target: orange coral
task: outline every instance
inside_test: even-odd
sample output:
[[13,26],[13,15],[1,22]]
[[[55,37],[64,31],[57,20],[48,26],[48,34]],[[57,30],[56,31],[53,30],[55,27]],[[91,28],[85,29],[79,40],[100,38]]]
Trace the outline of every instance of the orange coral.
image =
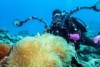
[[4,43],[0,43],[0,60],[4,58],[6,56],[7,56],[10,50],[10,46],[9,45]]

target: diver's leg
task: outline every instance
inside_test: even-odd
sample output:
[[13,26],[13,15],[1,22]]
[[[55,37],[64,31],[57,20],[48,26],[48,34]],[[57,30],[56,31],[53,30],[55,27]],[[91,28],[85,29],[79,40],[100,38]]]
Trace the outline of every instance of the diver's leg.
[[93,40],[85,36],[84,36],[82,40],[82,42],[84,45],[91,46],[96,48],[97,46],[96,42],[95,44]]

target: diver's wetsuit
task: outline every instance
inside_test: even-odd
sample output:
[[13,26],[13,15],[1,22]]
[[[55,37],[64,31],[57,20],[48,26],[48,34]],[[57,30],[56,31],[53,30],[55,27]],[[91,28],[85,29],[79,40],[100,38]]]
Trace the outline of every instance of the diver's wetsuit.
[[[71,42],[73,42],[75,45],[75,49],[79,49],[80,42],[81,43],[85,45],[90,46],[97,47],[93,40],[89,39],[91,38],[86,37],[85,33],[87,32],[86,28],[74,18],[72,17],[73,18],[66,19],[63,27],[59,24],[57,23],[53,23],[49,30],[49,33],[56,35],[62,36],[62,37],[66,39],[68,43]],[[69,39],[69,34],[74,34],[77,33],[80,35],[80,39],[76,41]]]

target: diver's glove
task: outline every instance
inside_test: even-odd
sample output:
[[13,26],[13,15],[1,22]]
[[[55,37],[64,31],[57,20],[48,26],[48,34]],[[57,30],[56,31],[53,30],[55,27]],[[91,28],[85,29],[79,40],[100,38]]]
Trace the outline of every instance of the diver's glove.
[[80,38],[79,34],[70,34],[70,38],[69,39],[75,40],[79,40]]
[[94,44],[95,42],[99,47],[100,43],[100,35],[96,35],[98,36],[95,36],[93,42],[94,40]]

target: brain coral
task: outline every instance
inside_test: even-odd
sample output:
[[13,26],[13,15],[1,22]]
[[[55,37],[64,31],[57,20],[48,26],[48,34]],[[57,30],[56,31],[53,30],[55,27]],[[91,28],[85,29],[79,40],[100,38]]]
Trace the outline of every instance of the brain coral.
[[42,36],[28,37],[26,37],[19,41],[14,47],[9,57],[10,59],[9,58],[9,63],[8,67],[66,67],[66,62],[67,64],[70,60],[71,62],[71,56],[69,50],[70,49],[69,46],[65,40],[61,37],[56,36],[49,34],[43,34]]

